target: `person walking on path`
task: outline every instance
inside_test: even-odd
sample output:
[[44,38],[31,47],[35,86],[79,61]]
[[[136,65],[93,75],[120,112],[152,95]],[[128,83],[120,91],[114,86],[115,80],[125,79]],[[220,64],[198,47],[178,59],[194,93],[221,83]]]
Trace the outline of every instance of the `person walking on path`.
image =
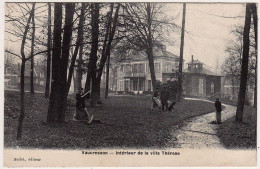
[[221,103],[218,98],[217,98],[215,102],[216,114],[216,122],[217,124],[221,124],[221,114],[222,108]]
[[78,88],[78,93],[76,95],[76,113],[74,114],[73,121],[85,121],[87,117],[88,119],[88,124],[90,124],[91,123],[93,119],[93,115],[90,115],[90,114],[87,109],[85,103],[85,99],[88,93],[89,95],[90,93],[90,91],[88,91],[88,92],[84,94],[83,92],[83,88],[81,87]]

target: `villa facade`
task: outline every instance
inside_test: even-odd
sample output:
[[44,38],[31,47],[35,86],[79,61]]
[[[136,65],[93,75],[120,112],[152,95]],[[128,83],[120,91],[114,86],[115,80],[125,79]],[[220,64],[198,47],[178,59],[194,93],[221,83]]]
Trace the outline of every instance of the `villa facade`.
[[[142,53],[140,53],[140,54],[130,61],[124,63],[120,66],[118,67],[117,72],[117,93],[133,93],[137,94],[137,93],[141,94],[145,92],[149,92],[153,91],[153,90],[150,71],[148,59],[146,54]],[[167,51],[166,52],[165,46],[163,49],[154,51],[154,65],[156,80],[165,83],[169,80],[171,79],[171,78],[170,74],[172,74],[173,70],[178,69],[179,57]]]

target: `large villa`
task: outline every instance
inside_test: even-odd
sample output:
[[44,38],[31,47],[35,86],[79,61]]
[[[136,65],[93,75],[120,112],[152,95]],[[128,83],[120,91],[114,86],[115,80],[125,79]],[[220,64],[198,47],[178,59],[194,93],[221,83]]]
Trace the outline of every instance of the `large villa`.
[[[126,93],[131,92],[137,94],[137,93],[141,94],[144,92],[149,92],[153,91],[150,70],[147,55],[143,53],[139,53],[138,56],[134,57],[131,61],[123,63],[121,67],[118,68],[117,73],[117,92],[120,93]],[[169,76],[173,71],[175,69],[178,67],[178,61],[179,57],[167,51],[166,51],[165,47],[161,48],[157,48],[154,52],[154,65],[156,80],[158,80],[164,83],[170,78]]]
[[[141,94],[153,91],[149,66],[147,55],[143,53],[140,53],[130,61],[124,63],[118,68],[117,73],[117,93],[128,93]],[[183,84],[184,94],[192,96],[208,96],[216,94],[221,92],[221,76],[205,68],[204,64],[198,60],[194,60],[192,55],[191,61],[187,63],[188,68],[183,70]],[[179,57],[167,51],[166,50],[165,46],[162,48],[156,48],[154,51],[154,64],[156,80],[166,84],[168,80],[173,80],[174,76],[174,72],[178,67],[179,61]]]

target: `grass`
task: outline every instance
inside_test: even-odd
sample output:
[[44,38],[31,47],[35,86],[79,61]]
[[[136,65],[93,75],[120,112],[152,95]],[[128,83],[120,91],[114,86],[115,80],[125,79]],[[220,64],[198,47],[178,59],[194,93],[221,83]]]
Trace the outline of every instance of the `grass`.
[[43,125],[42,121],[45,121],[48,107],[48,100],[44,98],[44,94],[35,94],[35,97],[26,92],[26,104],[25,113],[26,115],[23,126],[23,135],[21,140],[16,141],[16,134],[18,121],[19,105],[19,92],[5,91],[4,142],[4,147],[15,148],[37,148],[46,149],[50,148],[65,149],[73,149],[86,148],[90,149],[99,148],[163,148],[169,140],[171,127],[176,124],[180,124],[185,119],[197,116],[214,111],[214,104],[201,101],[184,100],[176,104],[174,112],[163,112],[159,110],[151,111],[151,97],[145,96],[111,96],[107,99],[103,100],[104,104],[97,108],[88,109],[95,113],[95,118],[103,123],[88,125],[72,121],[72,117],[75,110],[74,104],[74,100],[70,101],[66,117],[67,123],[63,124],[49,125]]
[[217,133],[219,137],[221,142],[225,145],[226,148],[231,149],[252,149],[256,148],[256,136],[257,116],[257,112],[255,108],[249,106],[245,106],[243,117],[243,122],[237,122],[235,121],[235,117],[233,117],[227,120],[221,124],[217,131]]

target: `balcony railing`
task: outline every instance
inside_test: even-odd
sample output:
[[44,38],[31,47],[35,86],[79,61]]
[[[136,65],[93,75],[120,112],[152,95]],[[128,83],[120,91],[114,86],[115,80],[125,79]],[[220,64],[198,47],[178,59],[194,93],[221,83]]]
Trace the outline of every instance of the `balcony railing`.
[[125,77],[145,77],[145,73],[125,73]]

